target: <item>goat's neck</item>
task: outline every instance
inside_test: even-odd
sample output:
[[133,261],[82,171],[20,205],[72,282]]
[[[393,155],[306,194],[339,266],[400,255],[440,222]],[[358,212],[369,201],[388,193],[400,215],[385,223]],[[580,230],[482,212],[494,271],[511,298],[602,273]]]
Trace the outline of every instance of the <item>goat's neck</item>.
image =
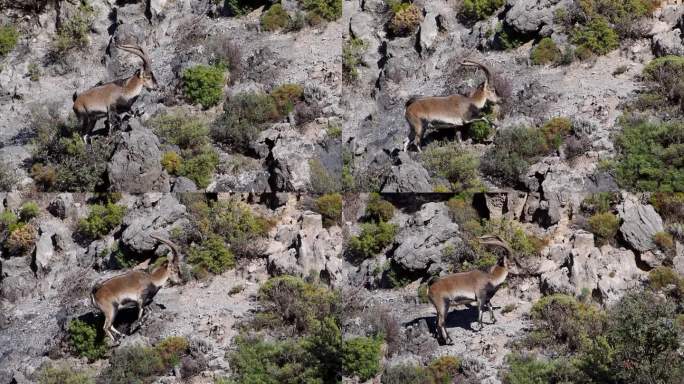
[[170,266],[166,263],[156,268],[150,273],[150,277],[151,281],[155,286],[160,287],[164,285],[169,278],[170,274]]
[[498,265],[495,266],[490,269],[489,275],[490,274],[492,278],[492,282],[495,286],[499,286],[500,285],[504,282],[506,278],[508,273],[508,269],[505,267]]
[[481,109],[486,105],[487,99],[486,91],[485,90],[486,84],[481,87],[478,87],[476,90],[471,93],[470,97],[471,101],[476,108]]
[[124,93],[127,98],[132,98],[137,96],[141,93],[144,81],[136,74],[126,80],[124,87]]

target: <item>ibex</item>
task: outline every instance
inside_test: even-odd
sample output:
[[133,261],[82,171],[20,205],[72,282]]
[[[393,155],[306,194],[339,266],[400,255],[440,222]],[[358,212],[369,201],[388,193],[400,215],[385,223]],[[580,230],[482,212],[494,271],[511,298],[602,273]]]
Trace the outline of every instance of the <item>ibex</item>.
[[113,326],[113,322],[119,309],[135,306],[139,308],[138,319],[142,318],[144,306],[149,305],[158,291],[169,279],[175,283],[179,282],[179,268],[180,254],[176,245],[170,241],[151,234],[151,237],[167,245],[171,249],[172,257],[165,260],[150,273],[139,270],[132,270],[104,281],[94,286],[91,293],[91,299],[93,306],[100,309],[105,316],[104,331],[114,341],[111,331],[121,336],[123,335]]
[[[73,93],[73,110],[80,122],[84,133],[84,142],[97,121],[106,116],[109,120],[112,112],[119,113],[129,110],[141,92],[143,87],[147,89],[153,89],[157,87],[157,82],[151,67],[151,63],[146,51],[138,45],[116,45],[117,48],[138,56],[143,60],[143,67],[132,76],[93,87],[79,94]],[[111,120],[110,122],[110,134],[111,132]]]
[[476,66],[482,68],[486,75],[485,81],[467,96],[458,94],[440,97],[436,96],[428,97],[411,97],[406,104],[405,117],[409,124],[410,130],[408,137],[404,141],[403,150],[407,152],[409,144],[413,143],[419,152],[421,152],[420,142],[427,127],[431,122],[437,122],[451,126],[461,126],[479,120],[487,120],[483,117],[476,117],[487,102],[498,103],[500,98],[495,87],[491,71],[486,65],[470,60],[463,60],[460,64],[466,66]]
[[481,330],[483,326],[482,322],[483,312],[488,306],[491,319],[496,322],[490,301],[505,280],[508,274],[508,268],[507,257],[512,255],[512,251],[506,242],[497,236],[480,236],[480,244],[504,247],[506,253],[495,266],[491,267],[487,273],[479,270],[450,274],[439,279],[430,286],[428,292],[428,298],[435,308],[437,313],[437,327],[444,342],[448,344],[453,343],[445,327],[445,323],[450,304],[468,304],[477,301],[478,309],[478,322]]

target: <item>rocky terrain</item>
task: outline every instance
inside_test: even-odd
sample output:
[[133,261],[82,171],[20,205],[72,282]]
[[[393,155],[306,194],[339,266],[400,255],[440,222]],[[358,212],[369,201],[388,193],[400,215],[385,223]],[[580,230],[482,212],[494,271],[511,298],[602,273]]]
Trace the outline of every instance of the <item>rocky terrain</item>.
[[[684,7],[679,1],[539,0],[92,0],[86,1],[0,0],[0,384],[255,383],[443,384],[448,383],[682,383],[684,365]],[[413,97],[473,94],[485,81],[497,99],[468,110],[485,119],[455,126],[431,120],[421,143],[402,150],[410,128],[403,114]],[[91,86],[131,76],[146,78],[157,86],[143,89],[131,106],[98,120],[92,133],[84,131],[71,107]],[[454,344],[441,339],[430,287],[441,278],[468,271],[484,272],[494,293],[480,326],[477,305],[452,303],[444,325]],[[122,335],[110,340],[102,328],[106,318],[91,295],[110,278],[122,274],[163,276],[168,270],[169,280],[154,294],[154,283],[143,290],[144,312],[122,302],[113,325]],[[153,79],[140,60],[126,45],[141,46],[150,58]],[[482,70],[460,64],[466,58],[492,68],[491,79]],[[180,259],[156,238],[170,239],[180,251]],[[505,267],[503,284],[491,278]]]

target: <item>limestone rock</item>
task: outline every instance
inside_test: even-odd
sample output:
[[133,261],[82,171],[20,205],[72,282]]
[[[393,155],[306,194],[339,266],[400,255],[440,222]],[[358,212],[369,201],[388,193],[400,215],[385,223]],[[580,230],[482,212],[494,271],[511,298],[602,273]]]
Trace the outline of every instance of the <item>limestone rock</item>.
[[620,232],[625,240],[636,250],[640,252],[644,252],[656,248],[653,238],[657,232],[663,231],[663,223],[661,218],[652,205],[643,205],[634,196],[626,196],[623,202],[618,207],[619,215],[623,222],[620,228]]

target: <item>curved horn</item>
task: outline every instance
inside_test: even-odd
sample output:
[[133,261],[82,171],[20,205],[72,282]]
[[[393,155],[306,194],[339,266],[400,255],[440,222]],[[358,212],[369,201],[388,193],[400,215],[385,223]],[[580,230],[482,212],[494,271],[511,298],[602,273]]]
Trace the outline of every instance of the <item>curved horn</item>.
[[508,252],[508,256],[512,256],[513,252],[508,243],[496,235],[487,235],[479,237],[480,244],[484,245],[488,245],[499,246],[503,248]]
[[479,67],[485,72],[488,85],[489,84],[494,84],[491,70],[488,66],[482,63],[468,59],[465,59],[461,61],[461,65],[470,66],[477,66]]
[[142,60],[144,69],[147,73],[151,72],[151,64],[149,58],[145,49],[138,45],[131,45],[126,44],[122,45],[116,45],[117,48],[133,54],[139,56]]
[[181,260],[180,259],[180,253],[178,249],[178,246],[169,240],[167,239],[162,238],[154,234],[150,234],[150,237],[159,241],[163,243],[169,247],[174,255],[173,260],[174,264]]

